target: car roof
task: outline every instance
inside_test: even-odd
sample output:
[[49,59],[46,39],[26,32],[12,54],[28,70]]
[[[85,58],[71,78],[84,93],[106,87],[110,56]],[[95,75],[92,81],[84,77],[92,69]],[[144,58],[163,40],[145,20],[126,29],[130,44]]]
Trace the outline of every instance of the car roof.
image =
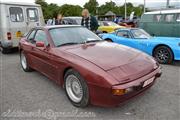
[[68,18],[69,19],[82,19],[82,17],[74,16],[71,17],[71,16],[67,17],[63,17],[66,19]]
[[61,28],[68,28],[79,27],[83,27],[80,25],[53,25],[51,26],[44,26],[36,27],[36,29],[40,28],[43,29],[41,28],[48,29]]
[[173,9],[171,10],[165,10],[155,11],[143,13],[146,15],[147,14],[163,14],[176,13],[180,13],[180,9]]
[[41,5],[33,3],[17,2],[6,2],[0,1],[0,4],[13,5],[27,6],[35,6],[39,7]]

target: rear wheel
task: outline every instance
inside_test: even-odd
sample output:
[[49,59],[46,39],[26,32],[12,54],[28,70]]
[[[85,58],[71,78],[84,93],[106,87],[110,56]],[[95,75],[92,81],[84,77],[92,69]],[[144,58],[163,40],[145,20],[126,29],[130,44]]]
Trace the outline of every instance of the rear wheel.
[[157,47],[154,51],[154,56],[157,60],[159,63],[164,64],[169,64],[173,62],[173,53],[169,47],[165,46],[161,46]]
[[110,42],[114,42],[112,40],[108,38],[109,39],[105,39],[105,41]]
[[22,68],[25,72],[31,72],[32,70],[29,66],[27,60],[27,59],[23,51],[21,51],[20,54],[20,61]]
[[87,83],[85,81],[78,72],[72,69],[71,69],[67,71],[64,77],[65,83],[65,88],[66,94],[73,105],[77,107],[86,107],[89,103],[89,93]]
[[8,54],[10,51],[10,49],[6,48],[2,48],[2,53],[4,54]]

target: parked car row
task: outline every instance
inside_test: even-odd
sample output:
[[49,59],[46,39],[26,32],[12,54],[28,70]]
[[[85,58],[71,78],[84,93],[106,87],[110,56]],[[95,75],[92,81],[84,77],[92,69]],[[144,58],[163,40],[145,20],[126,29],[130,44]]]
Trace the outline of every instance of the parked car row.
[[160,63],[165,64],[169,64],[173,62],[173,60],[180,60],[180,38],[166,37],[154,37],[150,35],[142,29],[136,28],[131,28],[127,29],[119,29],[114,32],[108,34],[104,34],[98,35],[101,37],[106,40],[120,44],[128,46],[133,48],[138,49],[156,58],[156,60]]

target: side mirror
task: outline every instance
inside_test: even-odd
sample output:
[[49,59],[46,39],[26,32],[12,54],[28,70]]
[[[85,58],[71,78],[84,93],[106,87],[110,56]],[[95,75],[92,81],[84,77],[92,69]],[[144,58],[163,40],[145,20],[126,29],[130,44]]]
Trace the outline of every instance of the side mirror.
[[36,42],[36,47],[45,47],[45,43],[41,41],[37,41],[39,42]]

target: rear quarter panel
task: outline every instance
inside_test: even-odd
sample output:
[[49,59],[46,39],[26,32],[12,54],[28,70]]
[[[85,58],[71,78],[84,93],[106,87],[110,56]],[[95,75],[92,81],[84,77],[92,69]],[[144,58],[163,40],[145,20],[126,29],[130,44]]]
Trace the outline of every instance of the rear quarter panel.
[[152,49],[151,47],[152,51],[152,54],[154,49],[154,48],[160,45],[164,45],[169,47],[172,51],[174,55],[174,59],[176,60],[180,60],[180,45],[179,47],[180,39],[179,38],[167,37],[155,37],[154,40],[152,40],[151,44],[150,42]]

